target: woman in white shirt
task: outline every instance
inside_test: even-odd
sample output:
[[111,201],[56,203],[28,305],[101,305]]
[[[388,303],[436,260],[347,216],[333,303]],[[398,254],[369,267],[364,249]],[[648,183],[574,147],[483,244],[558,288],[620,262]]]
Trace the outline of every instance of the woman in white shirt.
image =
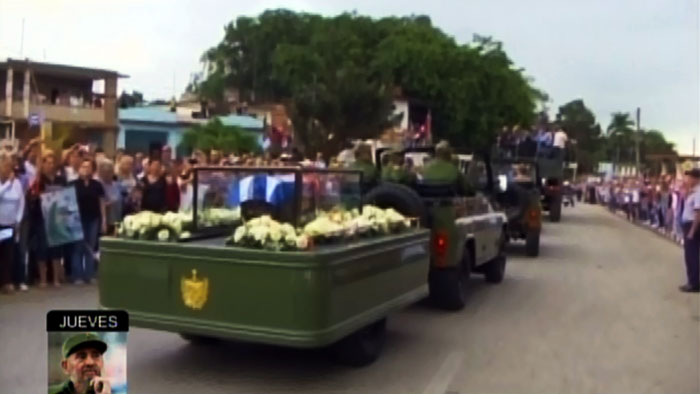
[[0,284],[3,293],[11,293],[15,290],[12,281],[12,268],[14,260],[15,242],[18,237],[19,226],[23,217],[25,201],[23,189],[19,180],[13,176],[13,162],[12,157],[3,151],[0,155]]

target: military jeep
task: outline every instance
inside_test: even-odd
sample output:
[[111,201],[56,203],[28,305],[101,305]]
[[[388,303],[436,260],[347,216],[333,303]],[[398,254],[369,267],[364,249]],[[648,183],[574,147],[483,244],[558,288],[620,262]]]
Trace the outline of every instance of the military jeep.
[[[392,207],[404,215],[417,218],[421,226],[431,230],[431,262],[429,276],[430,299],[439,307],[450,310],[459,310],[465,306],[470,275],[474,273],[482,273],[488,283],[501,283],[505,274],[506,259],[504,248],[507,236],[507,220],[505,214],[494,209],[489,196],[495,185],[492,169],[488,161],[478,160],[465,167],[465,174],[474,190],[465,194],[452,185],[430,184],[419,177],[415,182],[404,184],[383,181],[364,196],[364,202],[385,208]],[[434,147],[420,147],[391,152],[387,149],[379,149],[375,154],[375,164],[381,173],[382,154],[397,154],[409,157],[427,153],[434,157]]]

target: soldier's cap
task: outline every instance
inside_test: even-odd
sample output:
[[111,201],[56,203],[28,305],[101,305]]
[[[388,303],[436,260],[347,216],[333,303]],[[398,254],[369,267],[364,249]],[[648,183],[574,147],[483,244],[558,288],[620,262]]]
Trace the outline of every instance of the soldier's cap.
[[106,351],[108,346],[97,334],[89,332],[91,333],[80,333],[67,338],[64,342],[62,348],[62,354],[64,359],[67,359],[70,355],[79,350],[85,348],[95,348],[103,355]]
[[693,168],[693,169],[686,171],[685,170],[685,175],[689,176],[693,178],[700,179],[700,169],[696,168]]

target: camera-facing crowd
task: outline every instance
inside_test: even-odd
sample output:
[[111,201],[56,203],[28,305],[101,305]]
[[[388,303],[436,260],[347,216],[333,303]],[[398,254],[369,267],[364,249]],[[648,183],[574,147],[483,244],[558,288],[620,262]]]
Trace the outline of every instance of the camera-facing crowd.
[[[58,153],[43,147],[39,139],[31,140],[20,152],[10,149],[0,149],[0,284],[2,293],[10,294],[16,291],[27,291],[31,285],[42,289],[50,285],[58,287],[65,283],[82,284],[95,282],[99,257],[99,235],[114,235],[117,224],[127,215],[144,210],[159,212],[186,210],[191,209],[193,170],[194,166],[219,165],[256,166],[276,166],[301,165],[326,168],[327,164],[319,154],[315,160],[304,160],[297,150],[287,157],[271,157],[268,152],[264,155],[245,154],[238,156],[225,154],[216,150],[205,152],[196,149],[190,157],[175,159],[171,147],[165,146],[160,150],[146,154],[141,152],[131,155],[119,149],[113,158],[93,146],[76,144]],[[51,246],[47,232],[47,222],[42,211],[41,200],[42,194],[70,186],[74,187],[83,235],[81,240],[58,246]],[[340,166],[334,158],[329,166]]]

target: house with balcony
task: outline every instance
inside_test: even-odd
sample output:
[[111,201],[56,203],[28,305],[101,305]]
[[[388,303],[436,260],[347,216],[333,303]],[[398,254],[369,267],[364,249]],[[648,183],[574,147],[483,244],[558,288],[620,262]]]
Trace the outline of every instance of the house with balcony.
[[[62,139],[64,147],[77,142],[92,143],[103,148],[109,155],[115,151],[119,126],[117,99],[117,87],[118,79],[127,77],[114,71],[38,62],[27,60],[8,59],[0,62],[0,120],[13,123],[16,138],[22,143],[39,136],[55,140]],[[103,83],[103,92],[97,92],[95,88]]]

